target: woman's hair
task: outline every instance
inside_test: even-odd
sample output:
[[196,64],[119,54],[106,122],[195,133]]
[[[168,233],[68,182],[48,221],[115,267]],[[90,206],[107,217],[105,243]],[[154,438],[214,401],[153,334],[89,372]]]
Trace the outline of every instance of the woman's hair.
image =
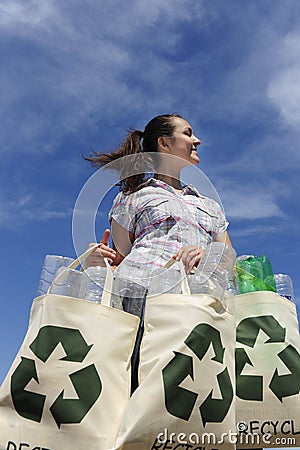
[[[158,152],[158,138],[162,136],[165,137],[172,137],[175,130],[174,118],[183,118],[177,114],[166,114],[154,117],[146,126],[144,131],[136,130],[130,130],[124,141],[118,149],[110,153],[93,152],[92,157],[84,157],[84,159],[91,162],[94,167],[103,167],[110,163],[117,162],[109,166],[116,168],[120,171],[120,189],[125,193],[130,193],[136,191],[145,180],[146,172],[146,163],[150,161],[146,154],[150,152]],[[130,156],[132,158],[125,158],[118,163],[119,158]],[[133,169],[136,175],[125,176],[128,173],[133,173]],[[141,159],[141,153],[146,157]]]

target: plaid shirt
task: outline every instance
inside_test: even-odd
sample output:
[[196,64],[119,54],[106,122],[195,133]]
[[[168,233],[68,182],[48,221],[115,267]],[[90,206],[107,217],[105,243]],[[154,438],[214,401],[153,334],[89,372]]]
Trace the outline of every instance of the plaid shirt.
[[[113,219],[126,229],[134,234],[134,240],[130,254],[121,263],[118,270],[131,273],[134,279],[148,277],[150,271],[157,267],[162,267],[182,246],[195,245],[203,248],[227,230],[228,223],[221,207],[215,200],[202,196],[194,186],[186,184],[181,193],[177,193],[167,184],[152,177],[144,183],[142,188],[130,194],[119,193],[116,197],[109,213],[109,220]],[[128,270],[130,266],[132,270]]]

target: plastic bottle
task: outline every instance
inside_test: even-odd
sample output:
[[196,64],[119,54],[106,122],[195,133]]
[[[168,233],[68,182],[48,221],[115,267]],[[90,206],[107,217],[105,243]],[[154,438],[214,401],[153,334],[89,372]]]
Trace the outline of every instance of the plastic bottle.
[[276,292],[276,285],[273,271],[272,266],[267,256],[263,255],[257,256],[257,260],[261,262],[261,265],[263,273],[263,278],[264,282],[271,288],[269,290]]
[[240,292],[241,294],[249,292],[260,291],[276,291],[274,276],[271,264],[267,256],[263,255],[257,257],[252,255],[248,255],[246,256],[238,257],[236,263],[236,270]]
[[168,269],[163,267],[154,269],[150,276],[148,294],[148,296],[154,296],[156,295],[169,293],[176,294],[181,294],[181,275],[180,271],[178,267],[178,263],[175,263],[172,267]]
[[92,266],[85,269],[85,270],[81,275],[81,280],[79,292],[78,297],[88,301],[92,301],[97,303],[101,303],[101,300],[105,282],[106,274],[106,267],[98,266]]
[[73,260],[72,258],[55,255],[46,255],[43,264],[40,277],[37,295],[42,295],[46,294],[59,268],[68,266]]
[[81,272],[77,270],[66,267],[59,268],[51,285],[49,289],[49,293],[52,294],[62,295],[72,297],[78,298],[81,280]]
[[294,292],[292,280],[290,276],[286,274],[274,274],[275,281],[276,285],[276,292],[283,297],[284,297],[291,301],[294,301]]
[[144,270],[139,265],[139,264],[126,258],[118,267],[114,274],[114,278],[112,300],[112,305],[114,308],[123,309],[127,312],[141,317],[143,307],[145,298],[148,288],[149,280],[149,276],[146,276]]
[[189,281],[192,294],[201,293],[212,295],[220,300],[223,299],[228,285],[228,281],[232,275],[232,272],[236,257],[236,252],[232,247],[224,243],[218,242],[213,242],[207,246],[198,266],[194,271],[195,273],[189,277]]
[[233,296],[241,294],[240,293],[240,291],[237,278],[236,272],[233,270],[229,275],[227,286],[227,292],[232,294]]

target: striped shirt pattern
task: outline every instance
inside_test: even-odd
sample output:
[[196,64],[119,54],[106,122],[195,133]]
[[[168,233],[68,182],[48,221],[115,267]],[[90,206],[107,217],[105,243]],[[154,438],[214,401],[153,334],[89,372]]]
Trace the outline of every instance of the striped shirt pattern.
[[[150,271],[156,267],[163,267],[168,260],[183,246],[194,245],[204,248],[226,231],[228,224],[221,206],[215,200],[202,196],[193,185],[186,185],[179,194],[167,184],[160,180],[149,178],[138,191],[128,194],[121,192],[116,196],[109,214],[109,220],[113,219],[123,227],[134,234],[134,240],[131,251],[119,266],[117,270],[132,273],[135,279],[139,272],[139,278],[148,277]],[[132,270],[128,270],[129,265]]]

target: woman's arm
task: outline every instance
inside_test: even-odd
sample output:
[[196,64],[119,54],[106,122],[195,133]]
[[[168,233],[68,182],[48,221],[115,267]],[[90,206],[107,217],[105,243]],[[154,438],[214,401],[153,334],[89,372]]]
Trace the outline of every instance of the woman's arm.
[[134,234],[123,227],[117,222],[113,218],[111,221],[113,248],[116,254],[114,259],[113,266],[118,266],[125,257],[130,253],[134,239]]
[[[98,246],[91,254],[87,259],[88,266],[105,266],[103,258],[107,258],[111,263],[112,268],[115,269],[121,262],[129,253],[131,249],[134,239],[134,235],[116,222],[113,218],[111,222],[113,249],[109,245],[110,229],[106,229],[100,242]],[[90,247],[95,245],[95,243],[90,243],[89,246]]]
[[232,246],[232,245],[229,235],[227,231],[225,231],[225,232],[221,234],[218,238],[215,239],[216,242],[222,242],[230,246]]

